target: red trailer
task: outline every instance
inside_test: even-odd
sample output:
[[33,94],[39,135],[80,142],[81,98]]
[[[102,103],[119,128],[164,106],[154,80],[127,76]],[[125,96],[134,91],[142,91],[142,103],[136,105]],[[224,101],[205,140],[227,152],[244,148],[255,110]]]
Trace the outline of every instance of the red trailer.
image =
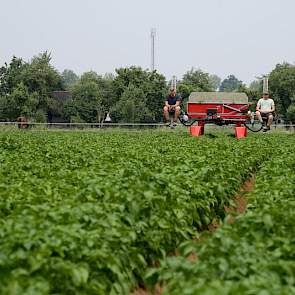
[[252,131],[256,132],[261,130],[262,124],[259,122],[254,121],[254,114],[249,111],[249,104],[247,95],[244,93],[211,92],[194,92],[190,94],[187,106],[187,113],[181,116],[180,121],[185,125],[190,127],[190,131],[193,136],[198,136],[203,134],[205,124],[215,124],[220,126],[225,125],[235,125],[235,134],[237,138],[244,137],[247,135],[247,128]]

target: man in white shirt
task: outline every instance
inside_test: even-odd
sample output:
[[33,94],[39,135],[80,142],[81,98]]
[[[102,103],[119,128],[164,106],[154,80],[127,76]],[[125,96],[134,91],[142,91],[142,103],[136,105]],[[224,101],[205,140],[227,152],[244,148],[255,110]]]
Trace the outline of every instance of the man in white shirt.
[[263,93],[263,97],[258,101],[256,109],[256,115],[259,120],[259,121],[263,123],[263,118],[267,118],[267,121],[266,126],[263,127],[263,131],[266,132],[264,131],[270,130],[270,125],[272,124],[273,118],[273,112],[275,111],[275,107],[273,99],[269,98],[269,94],[270,93],[267,92]]

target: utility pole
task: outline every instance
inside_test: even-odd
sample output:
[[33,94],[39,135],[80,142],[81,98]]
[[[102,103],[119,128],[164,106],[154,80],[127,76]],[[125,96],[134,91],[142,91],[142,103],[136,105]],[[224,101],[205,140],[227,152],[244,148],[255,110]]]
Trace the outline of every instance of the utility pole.
[[172,83],[171,88],[175,89],[176,92],[177,86],[177,78],[174,74],[174,76],[172,76]]
[[154,71],[155,69],[155,42],[156,30],[157,29],[153,28],[151,30],[151,71]]
[[263,76],[263,93],[268,93],[269,88],[268,77],[269,76],[265,76],[264,78]]

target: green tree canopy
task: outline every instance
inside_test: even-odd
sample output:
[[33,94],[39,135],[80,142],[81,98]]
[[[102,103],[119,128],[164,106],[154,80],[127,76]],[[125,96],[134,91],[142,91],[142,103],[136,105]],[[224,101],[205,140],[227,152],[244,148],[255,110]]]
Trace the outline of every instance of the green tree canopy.
[[5,65],[0,68],[0,96],[3,96],[8,94],[11,93],[12,89],[18,85],[19,83],[23,81],[24,73],[25,70],[28,65],[28,64],[24,62],[21,58],[18,58],[14,56],[9,64],[9,66],[6,62]]
[[214,91],[214,87],[212,84],[212,80],[210,80],[210,78],[209,74],[205,72],[200,69],[197,69],[191,68],[191,70],[187,71],[179,82],[178,85],[178,91],[181,95],[183,100],[183,105],[185,106],[189,96],[191,92],[198,91]]
[[67,103],[65,107],[65,115],[70,121],[93,122],[97,122],[97,110],[100,105],[102,100],[98,83],[99,76],[93,71],[84,73],[76,84],[72,88],[72,100]]
[[[95,71],[86,72],[79,78],[72,70],[66,69],[60,74],[51,63],[51,56],[48,52],[44,52],[26,62],[17,57],[13,57],[9,64],[5,63],[0,69],[0,120],[15,120],[19,116],[24,115],[34,120],[45,121],[54,117],[59,117],[63,120],[68,120],[82,122],[101,122],[106,112],[111,112],[112,119],[127,122],[160,122],[162,118],[162,110],[165,97],[168,91],[168,85],[164,76],[156,71],[150,71],[134,66],[116,69],[115,74],[98,75]],[[200,69],[191,68],[177,84],[177,88],[184,101],[183,105],[192,91],[216,91],[219,87],[219,91],[237,91],[246,92],[251,102],[261,97],[262,89],[262,80],[254,80],[249,87],[245,85],[233,75],[230,75],[220,83],[220,78],[216,75],[210,75]],[[284,63],[276,66],[269,76],[269,82],[271,95],[274,99],[279,113],[287,120],[294,121],[295,88],[295,65]],[[133,110],[139,111],[136,115]],[[67,93],[61,92],[68,89]]]
[[118,99],[116,97],[113,84],[114,79],[113,75],[109,74],[102,77],[95,72],[91,71],[83,74],[77,82],[71,88],[72,95],[72,99],[66,103],[64,111],[64,115],[67,120],[78,122],[101,122],[104,118],[105,113],[111,109],[114,106]]
[[63,89],[62,84],[62,80],[60,75],[56,69],[50,64],[51,60],[51,55],[47,52],[46,52],[34,57],[31,61],[29,65],[24,73],[24,77],[23,77],[25,84],[28,88],[30,92],[37,91],[41,95],[45,97],[51,95],[52,91],[59,89],[59,90]]
[[209,75],[209,80],[212,90],[217,91],[219,89],[221,82],[221,78],[218,76],[214,74],[213,75]]
[[219,91],[222,92],[232,92],[236,91],[239,87],[241,84],[242,86],[242,81],[238,80],[234,75],[230,75],[225,79],[223,80],[220,86]]
[[192,68],[192,69],[186,72],[183,77],[180,83],[185,85],[190,86],[195,90],[193,91],[210,91],[212,90],[212,86],[210,80],[209,74],[205,72],[200,69],[196,69]]
[[138,123],[151,122],[153,119],[153,114],[150,110],[147,105],[147,96],[145,92],[141,89],[137,87],[130,83],[129,85],[122,94],[120,99],[113,109],[111,110],[114,115],[116,121],[123,122],[129,122]]
[[[140,89],[144,94],[145,99],[144,102],[149,111],[149,115],[142,113],[141,116],[142,116],[141,120],[147,121],[147,117],[151,122],[156,122],[161,120],[162,116],[162,109],[164,102],[164,97],[167,92],[167,87],[165,77],[155,71],[151,72],[143,69],[139,67],[131,66],[133,67],[116,69],[116,76],[113,81],[114,90],[116,94],[118,100],[121,100],[124,92],[128,89],[127,93],[132,92],[129,96],[129,100],[132,99],[143,99],[143,95],[137,98],[131,94],[135,91],[134,89]],[[139,101],[134,104],[139,106]],[[126,116],[125,120],[128,122],[129,120]],[[133,88],[128,87],[132,85]]]
[[74,71],[67,69],[66,69],[62,72],[61,76],[62,82],[65,88],[68,89],[76,83],[78,82],[79,78],[79,77]]
[[[263,83],[262,79],[258,79],[253,81],[252,81],[249,86],[250,87],[243,87],[245,88],[244,92],[248,95],[249,101],[256,104],[257,102],[261,97],[263,90]],[[253,110],[255,109],[254,107]]]
[[251,91],[255,91],[260,93],[260,95],[262,94],[263,90],[263,80],[261,79],[257,80],[255,80],[250,83],[249,88]]
[[[276,65],[275,69],[270,73],[269,78],[269,86],[272,97],[275,101],[278,112],[285,117],[290,110],[289,107],[295,103],[295,65],[286,63]],[[291,111],[293,108],[291,106]]]
[[293,122],[291,123],[295,123],[295,104],[293,101],[289,106],[286,113],[286,118],[287,120]]
[[5,64],[0,70],[0,101],[1,119],[6,119],[15,120],[18,116],[23,115],[29,116],[34,119],[36,113],[39,121],[41,117],[45,120],[52,100],[52,91],[62,89],[62,83],[61,78],[57,70],[50,64],[51,58],[49,53],[45,52],[35,57],[29,62],[25,62],[19,58],[13,57],[9,65]]

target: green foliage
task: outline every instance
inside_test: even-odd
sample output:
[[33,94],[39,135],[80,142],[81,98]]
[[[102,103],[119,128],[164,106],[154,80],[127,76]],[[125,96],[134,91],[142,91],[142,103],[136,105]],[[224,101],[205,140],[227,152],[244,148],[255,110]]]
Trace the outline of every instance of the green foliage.
[[36,110],[38,103],[38,93],[29,93],[28,88],[21,82],[15,86],[10,94],[0,97],[0,119],[13,120],[21,115],[29,116],[33,114]]
[[292,121],[290,122],[295,123],[295,103],[291,103],[293,104],[290,104],[287,110],[286,116],[287,120]]
[[[28,62],[24,62],[21,58],[13,57],[9,64],[5,64],[0,69],[0,120],[15,120],[19,115],[24,115],[34,120],[38,117],[43,120],[54,118],[63,121],[102,122],[107,112],[109,112],[113,120],[117,121],[132,122],[130,121],[156,123],[162,120],[162,111],[164,99],[167,94],[168,86],[164,76],[156,71],[151,72],[135,66],[116,69],[115,75],[109,74],[101,76],[92,71],[84,73],[80,78],[71,70],[66,69],[61,74],[51,65],[51,56],[47,51],[34,57]],[[182,108],[185,108],[187,100],[192,91],[242,91],[246,93],[251,101],[259,99],[262,91],[262,81],[253,81],[248,88],[233,75],[230,75],[220,83],[220,78],[216,75],[211,75],[199,69],[192,68],[187,71],[177,85],[179,93],[183,100]],[[294,65],[284,63],[276,66],[269,76],[271,94],[275,101],[279,112],[282,117],[289,121],[293,120],[292,106],[288,111],[289,106],[295,101],[295,74]],[[73,93],[73,100],[65,101],[52,96],[52,92],[66,90]],[[145,94],[140,96],[145,100],[140,102],[130,91],[129,87],[134,87]],[[138,114],[129,116],[127,109],[136,109],[137,107],[143,110]],[[124,109],[119,108],[124,105]]]
[[295,99],[295,66],[287,63],[278,64],[274,70],[270,73],[269,77],[269,81],[270,89],[272,97],[275,101],[278,110],[281,115],[286,116],[287,110],[291,104]]
[[[134,87],[138,89],[143,93],[145,97],[144,101],[139,102],[137,101],[129,102],[129,106],[141,104],[145,109],[143,113],[140,113],[136,116],[140,116],[139,121],[144,122],[148,120],[151,122],[159,122],[162,117],[162,110],[164,103],[164,97],[167,92],[167,88],[166,84],[165,77],[155,71],[154,72],[150,72],[139,67],[133,67],[116,69],[116,76],[113,82],[114,90],[119,100],[123,97],[124,100],[126,100],[126,94],[124,97],[123,94],[130,86]],[[128,116],[126,118],[121,112],[120,118],[123,118],[126,123],[133,119]],[[139,100],[134,96],[127,94],[131,100]],[[114,115],[116,116],[119,113],[116,111]],[[113,109],[118,111],[118,108]],[[140,99],[143,99],[142,95]]]
[[18,116],[23,115],[34,117],[36,112],[37,112],[47,114],[50,108],[52,90],[62,90],[62,85],[61,78],[58,72],[50,65],[51,55],[46,52],[33,58],[28,64],[13,56],[11,63],[5,66],[0,69],[0,119],[4,119],[15,120]]
[[71,87],[72,86],[78,82],[79,78],[77,74],[76,75],[74,71],[67,69],[65,69],[61,74],[62,83],[66,89],[70,89]]
[[[245,92],[246,93],[248,97],[250,102],[255,102],[255,106],[256,108],[256,104],[261,97],[262,97],[263,87],[263,81],[262,79],[260,80],[255,80],[250,83],[249,87],[246,87]],[[253,112],[255,109],[254,107]]]
[[62,82],[59,74],[53,67],[50,63],[51,61],[51,55],[47,52],[46,52],[34,57],[31,61],[24,74],[24,82],[25,84],[31,92],[37,91],[39,94],[44,95],[44,99],[49,96],[50,96],[52,91],[58,89],[62,90]]
[[[142,279],[147,267],[173,252],[181,242],[198,237],[197,230],[205,227],[215,219],[224,218],[224,205],[229,205],[233,194],[255,169],[269,158],[269,153],[288,139],[280,137],[278,141],[257,136],[238,141],[222,133],[214,138],[206,137],[198,139],[190,137],[187,133],[106,131],[97,133],[66,132],[0,132],[0,224],[0,294],[128,294]],[[129,86],[129,92],[135,92],[139,89]]]
[[258,100],[261,98],[261,93],[262,92],[258,91],[252,89],[254,88],[248,87],[244,84],[240,84],[236,90],[234,91],[239,92],[241,92],[246,93],[246,94],[248,97],[250,105],[249,108],[252,111],[256,111],[256,108]]
[[[230,225],[225,222],[216,232],[203,238],[196,242],[185,242],[180,247],[181,256],[161,260],[159,269],[150,270],[147,274],[147,278],[152,282],[158,280],[164,284],[165,288],[164,294],[253,294],[295,294],[294,265],[295,249],[294,245],[295,199],[295,176],[294,172],[295,162],[294,154],[295,150],[295,141],[293,135],[275,135],[265,140],[270,141],[271,147],[263,150],[269,158],[260,164],[260,168],[257,174],[254,190],[249,196],[248,210],[244,215],[237,217],[234,224]],[[194,263],[185,258],[192,252],[197,254],[198,259]]]
[[217,91],[219,88],[221,84],[221,78],[219,76],[212,74],[214,75],[209,75],[209,79],[211,86],[211,87],[213,91]]
[[261,95],[263,91],[263,80],[261,79],[259,80],[255,80],[250,83],[249,89],[252,91],[258,92]]
[[191,93],[195,91],[195,89],[192,85],[188,85],[183,83],[179,83],[178,88],[178,92],[182,95],[180,96],[184,99],[187,99]]
[[124,91],[119,101],[116,105],[111,111],[115,119],[122,122],[131,122],[136,123],[145,122],[149,122],[153,121],[153,113],[151,113],[147,106],[147,98],[145,94],[142,89],[138,88],[131,84],[129,84],[128,88]]
[[222,92],[231,92],[235,91],[242,85],[242,81],[238,80],[234,75],[230,75],[225,79],[223,80],[220,86],[219,91]]
[[13,57],[9,65],[6,64],[0,68],[0,120],[9,120],[14,119],[20,115],[25,104],[29,96],[28,90],[22,81],[25,69],[28,65],[22,61],[24,60]]
[[0,68],[0,98],[2,95],[2,97],[9,94],[13,88],[17,87],[18,84],[22,82],[25,69],[26,69],[27,65],[23,60],[14,56],[11,61],[9,65],[6,64]]
[[41,109],[39,109],[31,115],[31,119],[33,122],[42,123],[43,123],[47,122],[47,113],[46,113]]
[[184,74],[182,81],[184,84],[193,86],[196,90],[197,91],[210,91],[211,89],[209,74],[202,71],[203,70],[197,69],[197,70],[193,68],[191,70]]
[[200,69],[195,70],[197,69],[192,68],[192,69],[185,73],[182,79],[179,83],[178,85],[178,89],[184,99],[188,97],[191,92],[196,91],[213,91],[214,89],[212,77],[211,75],[211,80],[208,73],[204,72]]
[[80,79],[72,88],[72,100],[66,103],[64,114],[67,119],[73,118],[77,117],[86,122],[100,122],[97,117],[101,116],[101,112],[104,113],[104,107],[99,82],[101,78],[96,73],[91,71],[83,74]]

